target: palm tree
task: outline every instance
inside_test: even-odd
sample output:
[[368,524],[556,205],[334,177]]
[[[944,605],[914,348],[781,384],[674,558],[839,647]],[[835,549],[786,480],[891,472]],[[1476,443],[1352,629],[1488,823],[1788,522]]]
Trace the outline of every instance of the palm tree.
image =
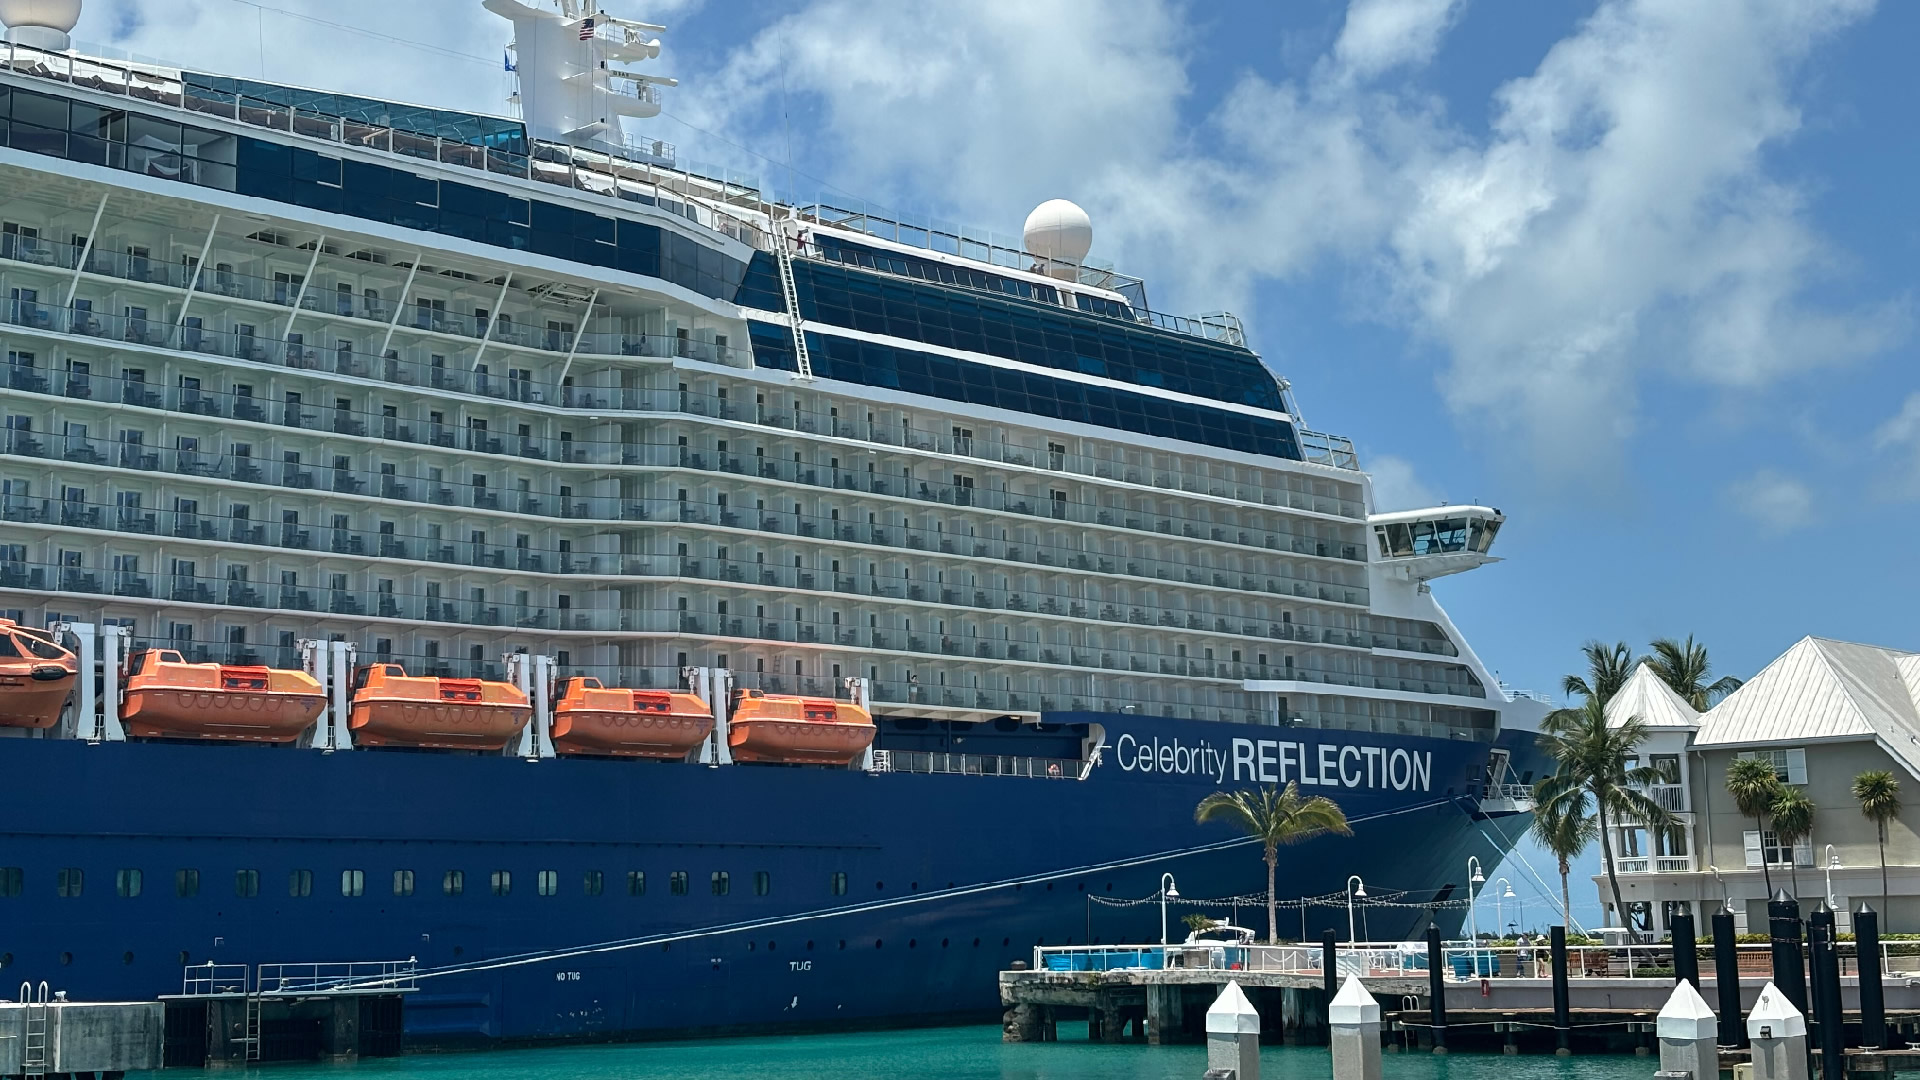
[[[1867,771],[1856,776],[1852,783],[1852,795],[1858,801],[1862,814],[1876,824],[1880,863],[1883,881],[1881,917],[1886,918],[1888,902],[1888,881],[1885,849],[1889,822],[1896,818],[1900,811],[1899,783],[1891,771]],[[1888,932],[1883,925],[1882,932]]]
[[1530,830],[1537,841],[1557,858],[1562,887],[1563,916],[1571,926],[1570,887],[1571,861],[1583,853],[1599,834],[1598,824],[1592,814],[1590,797],[1584,788],[1570,788],[1556,801],[1548,801],[1540,797],[1540,790],[1548,781],[1542,780],[1536,787],[1536,810]]
[[1296,782],[1289,782],[1283,792],[1271,786],[1262,789],[1216,792],[1202,799],[1194,811],[1197,824],[1225,820],[1261,842],[1267,870],[1267,908],[1270,942],[1277,942],[1277,911],[1276,878],[1279,847],[1294,845],[1329,834],[1350,836],[1352,831],[1343,812],[1331,799],[1321,796],[1302,799]]
[[1765,821],[1783,787],[1771,762],[1762,758],[1735,758],[1727,770],[1726,788],[1733,797],[1741,814],[1754,818],[1761,837],[1761,861],[1767,894],[1773,895],[1769,865],[1764,845]]
[[1725,676],[1709,684],[1712,669],[1705,645],[1697,644],[1690,634],[1684,643],[1668,638],[1657,639],[1650,643],[1652,654],[1646,662],[1660,679],[1686,701],[1695,711],[1704,712],[1711,705],[1740,687],[1744,681],[1734,676]]
[[1786,853],[1794,894],[1798,897],[1797,862],[1792,851],[1797,843],[1810,837],[1816,810],[1815,805],[1801,788],[1783,786],[1775,798],[1771,808],[1771,816],[1780,848]]
[[1588,663],[1588,676],[1568,675],[1563,679],[1563,690],[1569,697],[1598,698],[1602,706],[1621,689],[1631,675],[1636,662],[1631,649],[1625,642],[1618,642],[1610,647],[1594,639],[1581,647]]
[[1610,726],[1602,696],[1590,692],[1581,708],[1557,710],[1541,721],[1542,745],[1557,764],[1555,772],[1536,787],[1537,804],[1553,806],[1572,798],[1574,792],[1583,792],[1593,800],[1605,867],[1618,915],[1624,922],[1627,915],[1618,880],[1608,823],[1610,813],[1616,821],[1634,818],[1650,832],[1670,828],[1673,816],[1644,793],[1646,788],[1661,781],[1661,771],[1649,766],[1629,767],[1627,763],[1646,736],[1645,724],[1636,716]]

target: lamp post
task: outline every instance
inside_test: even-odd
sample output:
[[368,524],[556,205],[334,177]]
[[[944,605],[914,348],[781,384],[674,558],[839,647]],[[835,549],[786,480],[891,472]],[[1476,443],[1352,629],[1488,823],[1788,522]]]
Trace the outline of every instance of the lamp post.
[[1478,962],[1477,903],[1473,886],[1486,883],[1479,859],[1471,855],[1468,861],[1469,879],[1468,883],[1471,957],[1472,970],[1478,975]]
[[1502,935],[1506,925],[1504,917],[1504,899],[1517,898],[1508,879],[1500,876],[1495,882],[1504,890],[1496,895],[1496,936]]
[[1347,882],[1347,904],[1349,916],[1349,943],[1357,942],[1355,928],[1354,899],[1365,899],[1367,895],[1364,887],[1364,883],[1359,875],[1351,875]]
[[1826,861],[1824,869],[1826,901],[1829,909],[1837,911],[1838,907],[1832,886],[1832,870],[1844,868],[1838,856],[1836,847],[1832,844],[1826,844],[1824,852]]
[[1162,929],[1162,947],[1168,946],[1167,901],[1180,898],[1173,877],[1170,873],[1163,873],[1161,881],[1160,902]]

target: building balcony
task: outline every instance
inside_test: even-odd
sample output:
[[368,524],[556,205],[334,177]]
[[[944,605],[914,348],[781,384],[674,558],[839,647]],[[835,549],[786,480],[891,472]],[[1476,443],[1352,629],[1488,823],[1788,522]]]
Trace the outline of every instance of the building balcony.
[[1616,858],[1615,865],[1617,873],[1624,875],[1686,873],[1694,872],[1694,861],[1691,855],[1665,855],[1661,856],[1629,856]]

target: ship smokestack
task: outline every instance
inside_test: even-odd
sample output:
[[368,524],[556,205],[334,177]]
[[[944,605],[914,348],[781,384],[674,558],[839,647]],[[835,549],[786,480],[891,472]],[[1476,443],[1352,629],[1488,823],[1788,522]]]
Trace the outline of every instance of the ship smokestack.
[[50,51],[64,51],[71,48],[70,34],[81,14],[82,0],[0,0],[0,22],[5,24],[5,40],[25,46]]

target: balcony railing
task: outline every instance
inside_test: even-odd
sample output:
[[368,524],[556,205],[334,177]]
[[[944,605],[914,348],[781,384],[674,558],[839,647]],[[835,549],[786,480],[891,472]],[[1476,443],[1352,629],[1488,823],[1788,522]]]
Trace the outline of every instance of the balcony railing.
[[1616,871],[1620,874],[1679,873],[1691,873],[1694,869],[1694,861],[1690,855],[1663,855],[1661,856],[1638,856],[1620,857],[1615,860]]

